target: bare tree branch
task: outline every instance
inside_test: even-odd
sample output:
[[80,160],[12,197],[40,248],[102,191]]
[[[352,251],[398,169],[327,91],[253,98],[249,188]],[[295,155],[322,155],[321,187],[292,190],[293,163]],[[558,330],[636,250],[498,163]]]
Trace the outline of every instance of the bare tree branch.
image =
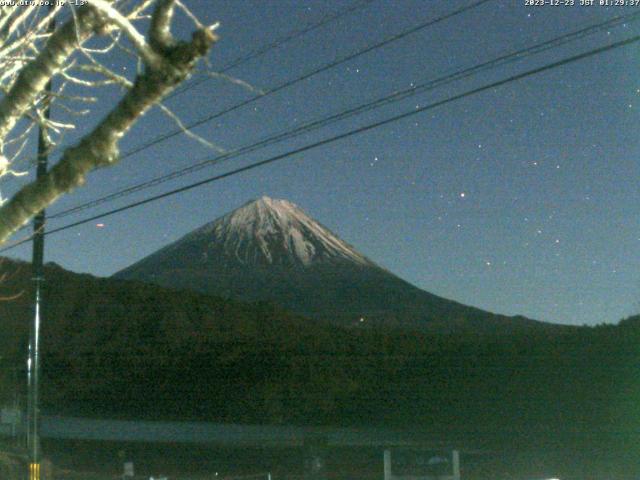
[[[117,10],[112,7],[110,3],[104,0],[88,0],[89,2],[112,22],[118,26],[127,36],[139,53],[145,63],[150,66],[157,67],[162,62],[162,58],[158,54],[146,41],[143,35],[138,32],[128,19]],[[150,39],[153,43],[153,34]],[[154,30],[152,24],[152,32]]]
[[25,112],[32,107],[45,88],[46,85],[53,76],[61,71],[65,63],[78,46],[78,39],[81,43],[86,40],[104,23],[92,8],[81,7],[77,24],[72,20],[68,21],[64,26],[51,35],[47,43],[36,59],[23,68],[9,91],[0,101],[0,154],[2,150],[2,142]]
[[158,103],[157,107],[158,106],[164,114],[168,116],[171,120],[175,122],[177,126],[181,129],[184,134],[202,145],[221,154],[226,153],[226,150],[212,142],[193,132],[180,120],[180,118],[165,105],[162,103]]
[[[217,38],[213,31],[217,25],[196,30],[190,42],[175,42],[170,34],[169,25],[173,9],[173,1],[161,0],[153,15],[147,45],[151,45],[157,58],[148,58],[141,55],[145,60],[145,70],[136,76],[133,85],[110,113],[87,135],[76,145],[67,149],[58,163],[45,175],[24,187],[0,208],[0,244],[34,215],[49,205],[62,195],[84,183],[86,175],[94,169],[114,164],[119,160],[118,142],[141,116],[181,82],[191,73],[197,60],[206,55]],[[76,46],[75,27],[67,25],[51,36],[45,48],[34,62],[24,69],[29,69],[28,74],[21,73],[17,81],[26,89],[25,93],[14,92],[15,84],[7,97],[19,97],[0,102],[0,139],[4,138],[24,112],[33,104],[51,76],[61,71],[62,66]],[[89,37],[101,24],[101,18],[89,9],[84,9],[79,13],[76,27],[81,41]],[[114,17],[108,17],[122,27]],[[90,0],[96,4],[102,1]]]
[[170,29],[172,19],[175,6],[175,0],[159,0],[159,3],[154,12],[151,19],[150,38],[151,47],[158,52],[162,52],[163,50],[171,47],[173,43],[173,38]]

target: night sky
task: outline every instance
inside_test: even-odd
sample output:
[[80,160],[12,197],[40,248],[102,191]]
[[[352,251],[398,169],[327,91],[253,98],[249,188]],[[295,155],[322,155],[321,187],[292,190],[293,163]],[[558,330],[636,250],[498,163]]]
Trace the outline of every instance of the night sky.
[[[494,312],[570,324],[615,322],[640,310],[640,193],[637,187],[640,176],[640,44],[633,44],[448,104],[383,127],[297,155],[289,159],[47,237],[46,258],[72,270],[106,277],[261,194],[290,200],[379,264],[426,291]],[[560,6],[525,7],[525,0],[495,0],[306,80],[194,129],[227,151],[315,119],[619,15],[632,13],[640,7]],[[257,89],[268,89],[396,33],[473,2],[458,0],[375,0],[368,5],[227,72]],[[364,125],[566,57],[640,33],[639,20],[408,99],[138,193],[49,223],[52,228]],[[210,58],[214,72],[245,54],[352,4],[335,0],[185,0],[203,22],[221,21],[220,38]],[[173,138],[90,176],[85,186],[48,209],[51,214],[216,154],[183,135]],[[256,92],[226,79],[212,78],[166,102],[187,124],[254,96]],[[160,112],[148,114],[123,141],[123,152],[176,127]],[[83,123],[89,127],[118,97],[117,89],[106,89],[99,95],[108,102]],[[175,33],[185,36],[193,27],[181,16]],[[30,245],[10,250],[9,255],[28,259]],[[114,58],[111,65],[128,72],[134,67]],[[18,184],[3,187],[5,196]]]

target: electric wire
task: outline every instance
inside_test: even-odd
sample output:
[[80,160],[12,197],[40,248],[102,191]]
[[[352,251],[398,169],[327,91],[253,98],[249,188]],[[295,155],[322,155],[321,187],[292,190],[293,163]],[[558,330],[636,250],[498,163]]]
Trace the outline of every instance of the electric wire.
[[[283,45],[288,42],[352,13],[365,7],[377,0],[362,0],[361,2],[357,2],[345,8],[324,16],[316,22],[311,23],[302,29],[293,31],[270,43],[249,52],[236,58],[215,73],[223,74],[228,71]],[[164,98],[165,101],[181,94],[210,79],[209,77],[205,77],[195,81],[176,89]],[[50,150],[50,154],[64,150],[72,146],[67,144],[58,146]],[[70,13],[68,17],[63,19],[61,23],[64,23],[72,17]],[[31,162],[38,159],[31,158],[26,161]]]
[[385,96],[358,106],[303,124],[291,130],[287,130],[240,147],[226,153],[213,158],[201,159],[194,164],[154,178],[116,191],[94,200],[72,207],[49,216],[49,218],[61,218],[123,197],[166,182],[254,151],[276,143],[284,141],[362,113],[376,109],[391,103],[400,101],[410,97],[471,76],[487,70],[499,67],[554,48],[626,22],[632,22],[640,19],[640,11],[632,14],[619,16],[607,21],[592,25],[521,50],[501,55],[491,60],[470,67]]
[[160,143],[206,123],[239,109],[256,101],[269,96],[351,60],[378,49],[439,23],[481,6],[494,0],[478,0],[468,5],[455,10],[449,13],[427,21],[396,34],[390,36],[382,40],[339,58],[290,80],[284,82],[262,93],[201,119],[167,133],[160,135],[141,145],[127,151],[121,155],[121,159],[129,157]]
[[[316,22],[308,25],[302,29],[293,31],[283,36],[268,44],[247,53],[226,64],[224,67],[217,71],[217,73],[225,73],[253,59],[281,46],[290,41],[302,36],[327,24],[339,19],[363,8],[376,0],[363,0],[331,14],[326,15]],[[164,99],[167,100],[182,94],[191,89],[209,80],[208,76],[197,80],[193,81],[181,88],[175,90]]]
[[[274,163],[301,153],[357,135],[419,114],[464,98],[468,97],[535,75],[572,63],[619,48],[633,44],[640,41],[640,34],[602,47],[597,48],[539,67],[499,80],[429,104],[334,136],[320,140],[275,156],[217,175],[114,209],[47,231],[44,235],[52,235],[98,219],[106,217],[180,193],[251,170]],[[14,248],[22,243],[17,244],[0,249],[0,254]],[[30,237],[21,242],[25,243],[30,241]]]
[[[160,135],[141,145],[127,151],[120,155],[120,160],[127,158],[162,142],[222,116],[268,96],[276,93],[298,83],[353,59],[411,35],[431,26],[476,8],[494,0],[477,0],[477,1],[446,14],[422,23],[396,34],[390,36],[378,42],[351,53],[293,79],[288,80],[264,92],[218,112],[167,133]],[[64,150],[67,146],[56,147],[56,151]]]

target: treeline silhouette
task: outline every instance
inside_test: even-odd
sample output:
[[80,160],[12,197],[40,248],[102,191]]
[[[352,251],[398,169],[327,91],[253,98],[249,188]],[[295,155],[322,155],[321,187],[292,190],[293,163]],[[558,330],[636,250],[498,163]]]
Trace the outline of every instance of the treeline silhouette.
[[[512,335],[434,334],[360,328],[342,328],[292,315],[269,303],[246,304],[184,291],[172,291],[155,286],[75,274],[51,265],[47,267],[46,312],[43,327],[43,369],[42,399],[44,412],[95,417],[202,420],[214,422],[372,426],[428,430],[436,434],[487,446],[522,441],[600,443],[636,445],[640,428],[640,317],[633,317],[612,325]],[[13,362],[18,371],[23,361],[30,316],[29,266],[8,262],[4,267],[14,270],[2,286],[2,296],[25,292],[16,299],[0,302],[2,332],[0,345],[5,366]],[[5,401],[16,387],[5,370],[3,385]]]

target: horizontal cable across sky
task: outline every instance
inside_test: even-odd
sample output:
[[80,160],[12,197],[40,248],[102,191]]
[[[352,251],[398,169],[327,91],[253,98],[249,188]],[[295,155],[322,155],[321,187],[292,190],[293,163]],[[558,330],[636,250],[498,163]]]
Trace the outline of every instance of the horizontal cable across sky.
[[[473,95],[559,67],[622,47],[627,46],[640,41],[640,36],[635,36],[625,40],[617,42],[598,48],[540,67],[485,85],[428,105],[416,108],[398,115],[313,143],[225,173],[204,179],[176,189],[102,213],[45,232],[45,236],[56,233],[118,213],[168,197],[257,168],[279,161],[304,152],[313,149],[404,119],[464,98]],[[30,240],[29,238],[4,248],[0,250],[0,254]]]

